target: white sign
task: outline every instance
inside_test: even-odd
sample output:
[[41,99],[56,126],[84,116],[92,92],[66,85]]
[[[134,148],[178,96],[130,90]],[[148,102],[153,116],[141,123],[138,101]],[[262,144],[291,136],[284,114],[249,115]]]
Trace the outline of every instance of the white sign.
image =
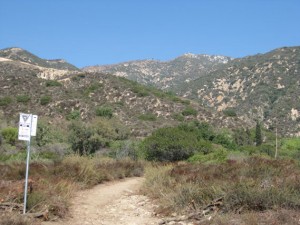
[[38,117],[37,115],[32,115],[31,130],[31,136],[36,136],[37,127],[37,123]]
[[31,127],[32,115],[30,114],[26,114],[20,113],[19,128],[18,139],[21,140],[30,141],[31,131]]
[[19,140],[30,141],[30,137],[36,135],[37,122],[37,118],[38,118],[36,115],[20,113],[19,127],[18,138]]

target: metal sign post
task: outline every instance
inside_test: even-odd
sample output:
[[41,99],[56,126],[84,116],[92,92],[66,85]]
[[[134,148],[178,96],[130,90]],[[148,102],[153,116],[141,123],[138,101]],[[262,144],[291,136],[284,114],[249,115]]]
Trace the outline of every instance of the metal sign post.
[[30,150],[31,136],[36,136],[37,118],[38,118],[36,115],[20,113],[19,130],[18,134],[18,138],[19,140],[23,140],[27,142],[27,151],[26,170],[25,180],[24,195],[24,203],[23,214],[25,214],[26,213],[28,185],[29,164],[30,156]]
[[30,152],[30,141],[27,141],[27,152],[26,167],[25,183],[24,194],[24,201],[23,214],[27,213],[26,212],[27,200],[28,184],[28,180],[29,168]]

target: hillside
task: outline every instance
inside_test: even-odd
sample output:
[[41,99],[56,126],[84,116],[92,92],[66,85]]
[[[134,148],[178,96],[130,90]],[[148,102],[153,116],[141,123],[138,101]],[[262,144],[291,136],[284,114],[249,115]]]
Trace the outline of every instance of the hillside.
[[0,95],[0,110],[5,118],[10,118],[10,120],[17,121],[19,112],[31,112],[48,119],[50,123],[58,123],[77,113],[79,114],[82,119],[87,121],[97,117],[97,110],[107,108],[112,111],[113,117],[118,119],[131,130],[131,134],[135,136],[145,136],[155,129],[164,126],[177,124],[184,120],[198,119],[202,121],[208,121],[219,126],[231,127],[242,126],[246,126],[244,121],[216,114],[206,110],[197,103],[186,100],[158,90],[154,88],[146,87],[132,81],[107,74],[97,73],[78,73],[65,75],[54,81],[53,80],[43,79],[39,76],[40,70],[36,67],[14,61],[0,61],[0,80],[1,84]]
[[41,67],[50,68],[61,70],[79,71],[79,69],[78,68],[62,59],[48,60],[42,59],[39,57],[23,49],[19,48],[8,48],[0,50],[0,57],[17,61],[22,62]]
[[89,67],[82,69],[86,71],[98,71],[128,78],[143,84],[153,86],[170,91],[185,98],[199,102],[203,107],[212,109],[218,111],[222,111],[225,115],[242,117],[248,122],[256,120],[262,121],[265,127],[271,130],[275,129],[276,124],[282,135],[300,135],[300,105],[299,101],[300,51],[300,47],[283,47],[264,54],[259,54],[242,58],[234,59],[228,57],[203,55],[186,54],[173,60],[167,62],[163,62],[151,60],[139,61],[135,61],[113,65]]
[[37,77],[45,79],[52,79],[50,80],[58,79],[62,76],[73,73],[79,73],[80,71],[79,69],[63,60],[45,60],[38,57],[27,51],[20,48],[9,48],[0,50],[0,62],[4,62],[3,66],[5,67],[6,64],[13,64],[17,67],[28,70],[35,71]]
[[188,53],[170,61],[164,62],[153,60],[143,60],[127,62],[113,65],[99,66],[92,66],[83,68],[84,71],[93,72],[100,72],[112,74],[121,77],[125,77],[131,80],[133,80],[145,85],[150,85],[165,90],[171,90],[176,92],[178,86],[184,83],[188,83],[199,77],[203,76],[208,73],[216,69],[232,60],[231,57],[207,55],[199,55]]
[[202,77],[187,85],[181,87],[180,95],[199,101],[203,106],[215,109],[219,111],[233,111],[238,115],[243,115],[249,118],[263,121],[265,126],[272,130],[277,126],[281,133],[286,135],[293,134],[300,135],[300,91],[299,87],[300,83],[300,47],[286,47],[277,49],[270,52],[233,60],[227,64],[221,69],[214,71]]

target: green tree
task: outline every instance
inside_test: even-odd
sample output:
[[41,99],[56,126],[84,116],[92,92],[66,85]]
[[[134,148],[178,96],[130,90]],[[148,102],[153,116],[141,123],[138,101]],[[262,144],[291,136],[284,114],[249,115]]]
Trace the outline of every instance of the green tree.
[[245,129],[238,129],[234,130],[233,136],[235,143],[239,146],[247,146],[252,144],[251,135],[250,130],[249,129],[243,130]]
[[197,130],[191,128],[191,130],[183,129],[180,127],[168,127],[166,128],[162,128],[155,131],[148,137],[143,140],[142,145],[142,149],[145,154],[145,158],[149,160],[169,162],[174,161],[184,160],[188,158],[192,155],[197,152],[202,152],[207,153],[211,151],[211,143],[208,142],[202,139],[199,140],[198,137]]
[[69,130],[70,130],[69,141],[71,145],[71,149],[75,152],[81,155],[84,155],[94,153],[99,147],[99,143],[97,143],[96,136],[95,138],[93,130],[88,127],[84,124],[79,122],[75,124],[75,122],[70,125]]
[[262,137],[261,125],[258,120],[256,123],[255,138],[256,146],[260,146],[262,143],[263,142]]
[[37,126],[36,140],[36,144],[40,147],[44,146],[49,143],[51,138],[50,137],[50,129],[48,125],[40,121]]

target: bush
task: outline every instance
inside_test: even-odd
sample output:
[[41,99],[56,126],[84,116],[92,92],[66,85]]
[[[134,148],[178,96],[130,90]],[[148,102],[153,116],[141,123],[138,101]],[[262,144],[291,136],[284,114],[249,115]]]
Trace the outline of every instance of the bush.
[[281,145],[279,151],[279,156],[288,157],[290,157],[294,159],[300,160],[300,139],[299,137],[296,137],[292,138],[287,138],[282,140]]
[[24,103],[26,103],[30,101],[30,96],[26,95],[19,95],[16,97],[17,101],[17,102]]
[[219,144],[226,148],[231,150],[235,150],[236,149],[236,145],[233,139],[228,134],[224,133],[218,133],[220,134],[216,134],[212,141],[217,144]]
[[[165,167],[156,167],[153,173],[146,172],[146,180],[144,189],[154,198],[159,201],[162,210],[169,212],[181,212],[185,210],[189,210],[189,204],[193,201],[196,208],[201,209],[205,207],[214,200],[221,197],[223,200],[220,208],[223,213],[235,213],[242,208],[246,211],[254,211],[259,212],[267,210],[274,210],[276,213],[278,209],[290,209],[299,211],[300,203],[299,179],[297,178],[300,174],[299,166],[294,162],[290,160],[273,160],[264,158],[253,157],[240,161],[228,161],[221,163],[204,164],[202,163],[190,164],[186,163]],[[199,157],[201,162],[204,158]]]
[[212,163],[219,162],[223,162],[227,159],[228,153],[224,148],[220,147],[218,147],[218,148],[214,150],[210,153],[209,154],[197,153],[188,159],[189,162],[199,162],[208,163],[206,162]]
[[155,121],[157,119],[156,115],[149,113],[145,114],[143,114],[138,117],[138,119],[146,121]]
[[130,158],[134,160],[137,160],[140,156],[138,149],[138,144],[135,142],[127,140],[123,141],[114,141],[111,146],[111,151],[109,152],[109,156],[114,158],[117,159],[121,159],[129,157]]
[[96,110],[96,116],[106,117],[108,118],[112,118],[113,114],[113,109],[109,107],[98,107]]
[[15,145],[15,143],[18,137],[18,129],[13,127],[7,127],[3,129],[2,128],[1,134],[4,140],[8,143],[12,145]]
[[231,117],[236,117],[237,115],[234,109],[230,108],[223,110],[223,114],[226,116]]
[[136,93],[138,97],[142,97],[149,96],[149,92],[147,91],[146,87],[143,86],[138,84],[135,84],[132,88],[131,90],[135,93]]
[[259,152],[262,153],[263,153],[269,156],[274,157],[275,155],[275,147],[268,144],[263,144],[259,146],[257,146]]
[[182,110],[182,115],[185,116],[196,116],[197,114],[197,110],[191,107],[187,107],[183,112]]
[[171,99],[174,103],[175,102],[181,103],[185,105],[190,105],[190,101],[188,100],[186,100],[176,96],[172,96]]
[[150,160],[159,161],[165,161],[163,162],[184,160],[192,155],[197,152],[205,151],[205,152],[209,151],[204,144],[203,140],[198,140],[197,133],[193,132],[188,132],[178,127],[173,128],[169,127],[167,128],[162,128],[157,130],[152,133],[152,135],[144,139],[142,143],[141,148],[145,155],[146,159]]
[[47,80],[46,83],[46,87],[48,87],[61,86],[63,85],[59,82],[55,80]]
[[84,89],[84,94],[87,95],[88,95],[92,92],[94,92],[102,87],[102,84],[96,83],[92,84],[90,86],[86,87],[85,91]]
[[174,113],[172,116],[173,119],[178,121],[183,122],[184,120],[184,116],[183,115],[178,113]]
[[51,99],[52,100],[51,96],[42,96],[40,100],[40,104],[43,105],[48,105],[46,104],[50,103]]
[[12,101],[12,99],[8,96],[0,98],[0,106],[5,106],[9,105]]
[[49,125],[46,124],[41,121],[37,124],[37,131],[35,140],[37,145],[40,147],[44,146],[49,143],[50,143],[51,139],[50,134],[50,129]]
[[130,133],[129,129],[125,126],[118,120],[115,118],[110,119],[104,118],[95,118],[95,119],[91,121],[91,125],[90,128],[94,130],[97,134],[109,140],[123,140],[127,139]]
[[66,116],[67,120],[75,120],[79,119],[81,115],[79,110],[75,110],[71,112]]
[[102,138],[98,135],[95,134],[94,130],[89,128],[89,127],[82,123],[72,123],[69,128],[70,131],[69,140],[72,150],[76,153],[81,155],[85,155],[93,153],[101,147],[99,146],[107,145],[107,141]]

